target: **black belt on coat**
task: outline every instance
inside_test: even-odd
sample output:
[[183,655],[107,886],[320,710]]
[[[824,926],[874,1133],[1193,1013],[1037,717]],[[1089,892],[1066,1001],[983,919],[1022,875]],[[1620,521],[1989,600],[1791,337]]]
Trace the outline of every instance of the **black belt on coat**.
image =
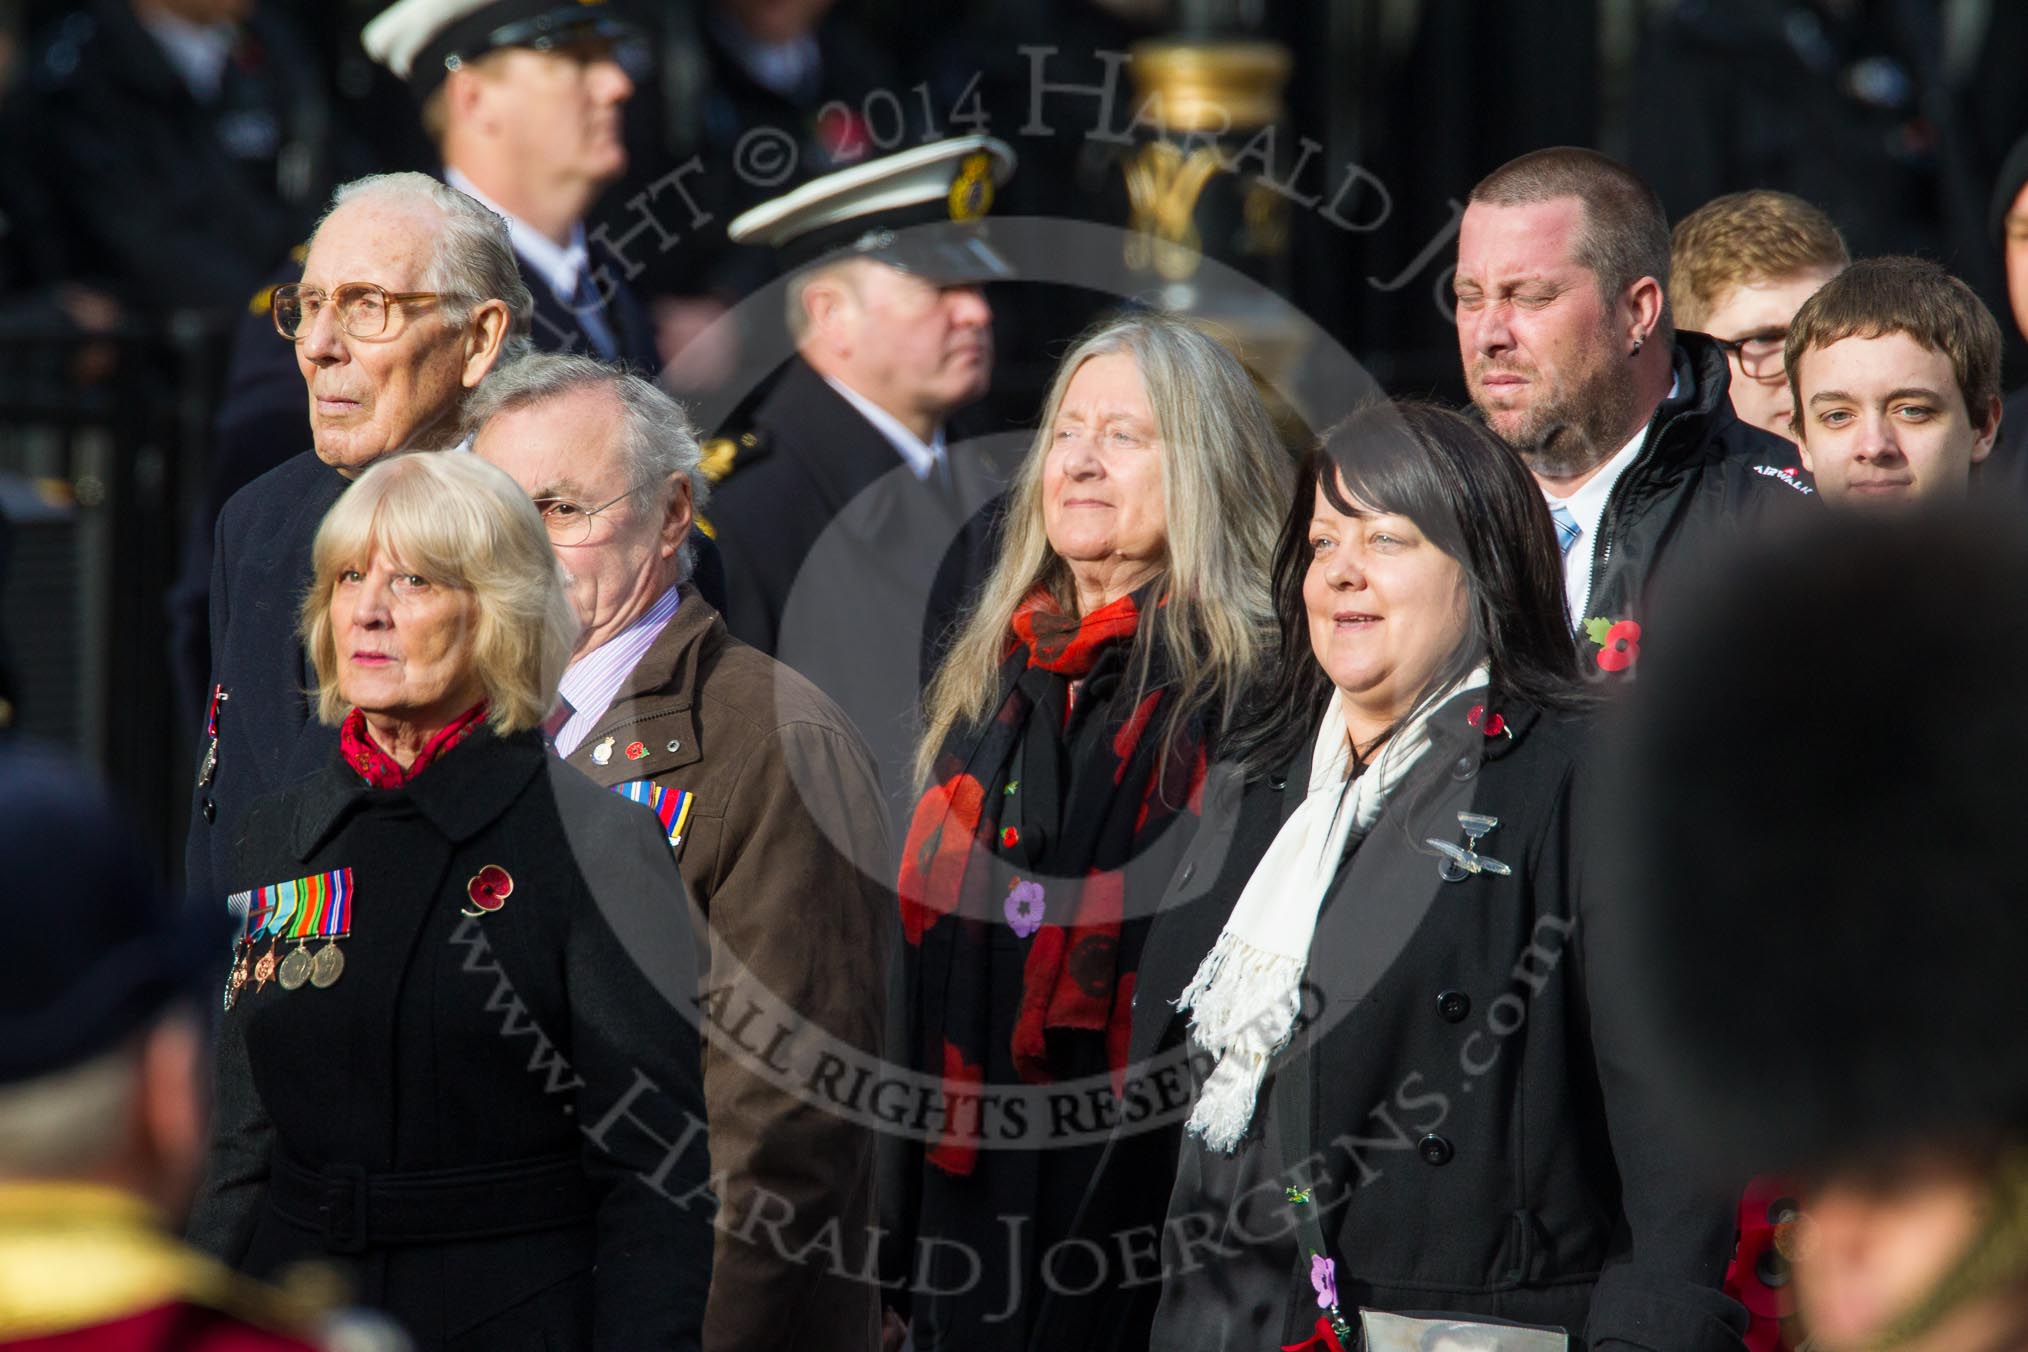
[[502,1237],[576,1225],[592,1217],[598,1201],[577,1154],[559,1154],[460,1169],[372,1173],[354,1165],[329,1165],[314,1169],[276,1152],[268,1186],[268,1204],[284,1221],[320,1233],[331,1252],[356,1253],[381,1245],[425,1244]]

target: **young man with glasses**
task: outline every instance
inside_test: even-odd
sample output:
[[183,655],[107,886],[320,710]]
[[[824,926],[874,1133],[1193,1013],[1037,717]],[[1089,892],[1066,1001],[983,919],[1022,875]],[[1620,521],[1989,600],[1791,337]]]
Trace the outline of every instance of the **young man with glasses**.
[[[540,354],[491,377],[473,402],[474,453],[513,476],[540,508],[584,628],[548,727],[556,754],[595,780],[659,811],[690,895],[709,923],[707,1008],[739,1020],[751,1001],[790,1013],[841,1062],[876,1063],[883,1039],[886,957],[895,905],[885,882],[889,840],[879,786],[867,746],[835,704],[797,673],[729,634],[718,612],[685,577],[692,522],[707,493],[697,438],[678,404],[652,384],[579,356]],[[703,1073],[713,1173],[721,1207],[703,1335],[704,1351],[784,1347],[869,1352],[878,1342],[880,1291],[847,1275],[866,1268],[873,1221],[873,1133],[820,1094],[789,1091],[768,1074],[750,1030],[747,1055],[707,1039]]]
[[1785,357],[1802,456],[1824,500],[1832,506],[1886,506],[1965,498],[1979,465],[1991,452],[2003,418],[2000,394],[2001,335],[1995,318],[1968,286],[1935,263],[1915,258],[1887,257],[1860,261],[1823,287],[1802,306],[1789,327]]
[[1678,221],[1672,235],[1669,298],[1678,326],[1712,335],[1731,362],[1730,400],[1740,420],[1792,439],[1792,407],[1781,355],[1789,323],[1801,303],[1850,263],[1844,240],[1826,215],[1805,200],[1783,192],[1756,190],[1719,196]]

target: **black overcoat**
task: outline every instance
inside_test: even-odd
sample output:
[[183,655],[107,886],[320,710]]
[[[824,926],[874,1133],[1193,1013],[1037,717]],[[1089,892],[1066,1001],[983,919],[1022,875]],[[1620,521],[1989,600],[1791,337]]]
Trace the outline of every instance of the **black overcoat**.
[[[1261,854],[1301,799],[1310,757],[1246,785],[1228,768],[1207,789],[1204,824],[1172,881],[1144,950],[1131,1039],[1137,1087],[1122,1100],[1139,1124],[1116,1131],[1084,1205],[1077,1232],[1111,1264],[1105,1284],[1083,1299],[1051,1293],[1032,1347],[1141,1348],[1153,1337],[1166,1352],[1282,1346],[1310,1337],[1318,1312],[1307,1256],[1292,1235],[1285,1188],[1313,1183],[1343,1305],[1565,1326],[1575,1346],[1681,1352],[1738,1348],[1737,1308],[1717,1291],[1733,1235],[1729,1197],[1692,1176],[1663,1147],[1652,1086],[1625,1041],[1612,909],[1622,900],[1592,870],[1581,838],[1584,722],[1507,706],[1501,732],[1487,739],[1466,720],[1485,692],[1462,696],[1432,718],[1432,747],[1340,868],[1322,909],[1305,979],[1305,1030],[1281,1056],[1309,1055],[1313,1087],[1307,1168],[1285,1164],[1271,1068],[1251,1130],[1231,1158],[1211,1153],[1179,1124],[1206,1065],[1180,1066],[1187,1021],[1174,1004],[1213,944]],[[1460,810],[1497,817],[1479,849],[1513,869],[1442,882],[1430,837],[1460,842]],[[1072,1253],[1059,1268],[1060,1287],[1075,1292],[1089,1282]]]
[[[328,988],[246,984],[220,1023],[214,1137],[191,1237],[239,1268],[262,1276],[304,1258],[337,1262],[355,1283],[360,1301],[393,1312],[421,1348],[696,1348],[712,1258],[711,1212],[696,1019],[697,970],[684,890],[665,837],[653,816],[553,759],[534,732],[496,738],[482,727],[401,790],[372,790],[337,756],[316,777],[259,803],[247,819],[232,882],[251,888],[350,867],[355,898],[342,976]],[[512,881],[498,910],[478,911],[469,882],[491,866]],[[385,1198],[402,1189],[440,1202],[388,1211]]]
[[[250,805],[258,798],[308,777],[336,751],[337,734],[314,719],[308,694],[317,682],[297,630],[298,609],[312,577],[311,546],[323,517],[349,482],[307,450],[246,485],[227,502],[215,527],[209,595],[210,685],[226,692],[216,714],[216,759],[207,778],[201,762],[193,796],[186,853],[186,883],[192,904],[216,906],[223,898],[235,841]],[[201,761],[211,740],[207,735],[197,743]]]

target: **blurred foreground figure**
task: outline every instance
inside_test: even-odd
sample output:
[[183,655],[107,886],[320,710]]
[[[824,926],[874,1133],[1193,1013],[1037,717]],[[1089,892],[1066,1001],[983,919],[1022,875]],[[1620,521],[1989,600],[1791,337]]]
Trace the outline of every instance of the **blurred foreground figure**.
[[[187,1206],[205,1143],[200,1073],[205,1039],[197,992],[211,983],[219,922],[208,909],[184,912],[153,882],[110,800],[75,771],[38,753],[0,751],[0,870],[9,881],[0,895],[0,1056],[0,1346],[27,1349],[222,1352],[310,1349],[303,1307],[181,1246],[166,1227]],[[344,1346],[367,1352],[392,1344],[353,1328]]]
[[[1807,532],[1740,560],[1653,659],[1624,736],[1619,796],[1630,805],[1623,876],[1641,902],[1648,1030],[1682,1088],[1681,1143],[1726,1172],[1783,1170],[1801,1182],[1775,1247],[1793,1267],[1798,1315],[1817,1352],[2009,1352],[2028,1347],[2028,1056],[2013,1033],[2028,1023],[2028,911],[2022,904],[2014,772],[2028,751],[2028,727],[2018,715],[2018,674],[2028,662],[2028,543],[1990,518],[1962,509],[1889,518],[1830,515]],[[1922,642],[1889,617],[1917,616],[1943,642]],[[1782,661],[1783,680],[1768,681],[1769,640]]]

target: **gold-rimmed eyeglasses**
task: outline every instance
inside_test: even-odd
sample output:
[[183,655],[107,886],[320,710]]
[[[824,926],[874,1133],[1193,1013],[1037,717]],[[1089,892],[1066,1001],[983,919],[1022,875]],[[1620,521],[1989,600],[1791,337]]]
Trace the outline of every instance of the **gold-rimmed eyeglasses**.
[[454,297],[456,293],[442,292],[393,293],[371,282],[350,282],[328,290],[300,284],[286,284],[273,289],[268,306],[277,331],[290,341],[299,341],[326,305],[334,306],[341,329],[352,338],[373,339],[385,333],[391,308]]

